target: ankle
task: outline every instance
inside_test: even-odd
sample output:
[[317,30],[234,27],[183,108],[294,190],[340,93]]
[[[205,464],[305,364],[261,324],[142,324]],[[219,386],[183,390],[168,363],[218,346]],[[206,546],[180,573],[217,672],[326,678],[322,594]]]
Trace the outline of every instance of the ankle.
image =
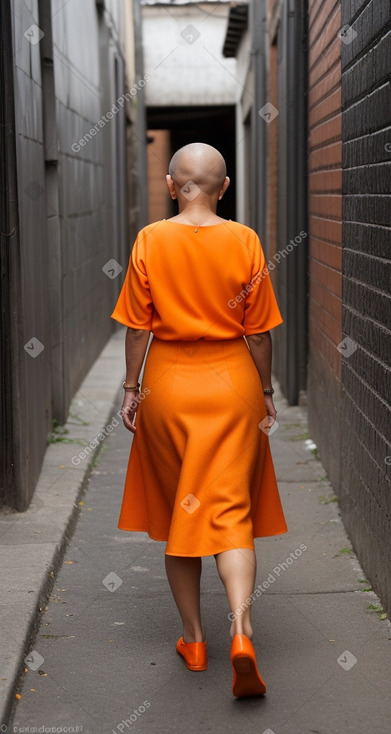
[[253,631],[252,627],[251,622],[247,620],[238,619],[233,621],[231,625],[230,630],[231,640],[236,635],[241,634],[239,635],[244,635],[251,640],[253,636]]
[[183,625],[183,638],[185,643],[202,642],[205,640],[205,632],[203,628],[190,625]]

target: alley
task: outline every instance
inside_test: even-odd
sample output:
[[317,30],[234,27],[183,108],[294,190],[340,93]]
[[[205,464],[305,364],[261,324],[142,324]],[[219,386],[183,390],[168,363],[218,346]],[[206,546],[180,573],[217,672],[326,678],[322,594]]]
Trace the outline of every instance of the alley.
[[189,673],[174,648],[182,631],[164,572],[164,543],[156,543],[143,534],[126,533],[116,528],[131,436],[121,425],[107,438],[89,481],[77,527],[54,585],[52,594],[33,647],[32,668],[27,666],[13,724],[12,732],[40,731],[28,727],[63,727],[55,731],[77,731],[86,734],[121,734],[132,730],[153,734],[225,732],[245,731],[264,734],[302,734],[306,732],[329,732],[333,734],[384,734],[388,729],[391,707],[389,685],[391,670],[389,623],[369,607],[379,604],[364,579],[344,531],[335,499],[308,437],[305,409],[288,406],[279,392],[276,401],[279,407],[279,427],[270,439],[289,529],[287,535],[256,540],[258,564],[257,586],[263,593],[253,601],[253,612],[257,657],[268,688],[265,699],[234,699],[231,692],[228,609],[224,590],[217,576],[213,558],[204,559],[202,603],[209,653],[209,669],[201,673]]
[[[123,734],[133,730],[150,734],[389,734],[391,717],[391,331],[390,326],[391,4],[383,0],[8,0],[0,2],[0,138],[3,190],[0,211],[1,316],[0,363],[2,406],[0,441],[0,734]],[[257,578],[251,601],[256,657],[267,687],[265,698],[233,698],[229,606],[212,555],[204,558],[201,592],[210,666],[205,672],[190,672],[174,648],[183,631],[165,572],[164,546],[141,533],[119,531],[118,523],[131,439],[119,415],[121,400],[143,389],[140,341],[192,342],[187,357],[210,342],[235,342],[244,355],[245,335],[261,379],[239,366],[217,388],[193,361],[191,383],[183,379],[187,369],[175,361],[178,384],[154,392],[140,421],[148,460],[132,465],[146,499],[138,510],[168,527],[163,485],[178,476],[176,461],[181,457],[187,498],[204,486],[217,458],[229,478],[218,499],[228,519],[239,503],[228,499],[246,485],[254,498],[263,483],[254,521],[282,532],[275,510],[277,493],[262,420],[246,424],[262,386],[269,417],[278,417],[268,433],[288,532],[266,538],[249,526],[250,510],[243,511],[248,537],[256,534]],[[195,514],[174,554],[190,556],[187,539],[208,540],[216,518],[206,512],[204,529]],[[244,553],[237,552],[241,572],[225,575],[246,586],[242,604],[249,606]],[[129,527],[147,527],[137,520],[135,496],[128,492]],[[216,440],[209,443],[194,419],[197,412]],[[165,443],[168,418],[180,440]],[[178,166],[178,161],[191,146],[192,166]],[[188,405],[185,424],[172,408]],[[247,393],[244,412],[238,412],[240,389]],[[237,550],[240,542],[226,532],[228,548]],[[191,591],[187,576],[179,591],[185,598]],[[197,621],[188,627],[201,638],[197,600]],[[239,479],[224,457],[234,455]],[[233,376],[239,389],[232,400],[229,384]],[[216,165],[204,162],[206,146]]]

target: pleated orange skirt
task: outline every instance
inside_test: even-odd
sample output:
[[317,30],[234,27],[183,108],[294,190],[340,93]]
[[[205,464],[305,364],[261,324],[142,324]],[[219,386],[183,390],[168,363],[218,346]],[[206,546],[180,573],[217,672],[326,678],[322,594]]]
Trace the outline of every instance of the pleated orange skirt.
[[154,337],[147,356],[142,388],[145,396],[138,409],[136,421],[137,430],[131,448],[118,527],[124,530],[147,532],[152,539],[167,542],[166,554],[179,556],[206,556],[237,548],[254,548],[254,538],[285,533],[287,528],[281,504],[267,435],[258,426],[266,415],[261,381],[244,338],[220,341],[163,341]]

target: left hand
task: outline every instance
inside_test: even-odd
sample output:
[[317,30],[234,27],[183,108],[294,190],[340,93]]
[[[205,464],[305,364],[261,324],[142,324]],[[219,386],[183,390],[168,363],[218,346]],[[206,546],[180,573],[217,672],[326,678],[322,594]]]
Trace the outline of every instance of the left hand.
[[136,429],[135,421],[137,409],[140,402],[140,397],[138,389],[133,391],[125,391],[123,403],[121,409],[121,414],[123,421],[124,426],[135,435]]
[[269,429],[272,427],[276,420],[277,411],[276,410],[273,400],[273,396],[268,394],[264,394],[264,396],[265,404],[269,421]]

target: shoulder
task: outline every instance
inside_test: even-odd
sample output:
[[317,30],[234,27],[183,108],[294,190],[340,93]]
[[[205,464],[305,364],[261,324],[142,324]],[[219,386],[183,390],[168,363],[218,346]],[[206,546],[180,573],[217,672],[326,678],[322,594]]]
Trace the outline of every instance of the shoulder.
[[260,240],[255,230],[239,222],[228,220],[226,223],[238,245],[241,245],[241,250],[245,250],[251,263],[260,256],[262,250]]
[[137,237],[137,241],[142,242],[150,239],[159,232],[164,225],[166,220],[158,220],[143,227],[138,233]]
[[253,229],[248,226],[236,221],[232,220],[227,220],[226,224],[232,232],[232,233],[241,238],[249,242],[251,241],[259,244],[259,238],[257,234]]
[[232,230],[243,231],[241,232],[246,233],[249,235],[256,235],[255,231],[253,229],[246,225],[242,223],[235,220],[227,220],[225,224],[229,225]]
[[157,240],[157,235],[161,234],[161,225],[164,225],[165,220],[161,220],[151,223],[140,229],[134,242],[132,249],[132,253],[133,259],[141,256],[149,249],[153,242]]

